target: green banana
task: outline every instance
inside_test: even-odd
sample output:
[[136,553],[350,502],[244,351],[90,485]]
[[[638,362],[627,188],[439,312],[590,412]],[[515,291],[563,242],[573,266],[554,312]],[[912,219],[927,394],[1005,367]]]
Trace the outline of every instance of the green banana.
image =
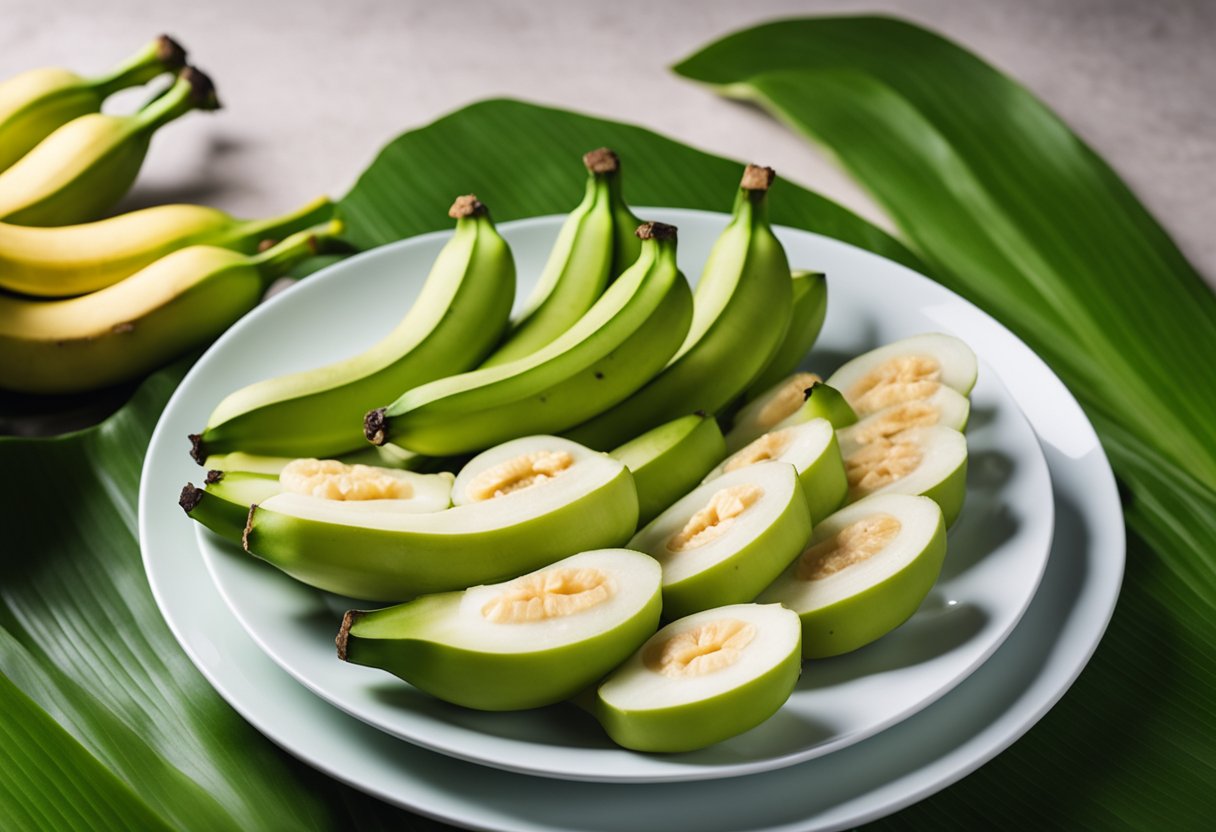
[[483,448],[515,437],[564,430],[628,396],[661,369],[683,340],[692,314],[691,294],[676,261],[676,228],[658,223],[645,223],[636,231],[642,242],[640,257],[573,327],[541,350],[517,361],[435,381],[405,393],[390,406],[369,412],[365,420],[365,435],[374,445],[390,441],[417,453],[445,456]]
[[0,171],[4,171],[59,127],[80,116],[99,112],[103,101],[116,91],[146,83],[163,73],[179,70],[185,63],[186,51],[170,37],[163,35],[155,39],[110,72],[95,78],[84,78],[66,69],[52,67],[29,70],[0,83]]
[[749,386],[744,398],[753,399],[779,382],[795,371],[810,351],[822,328],[826,317],[828,296],[826,276],[820,272],[796,271],[791,274],[792,303],[790,323],[785,336],[772,358],[758,377]]
[[96,113],[80,116],[54,131],[0,175],[0,220],[14,224],[37,226],[74,224],[96,219],[113,206],[130,188],[143,162],[153,133],[160,127],[194,109],[213,110],[219,107],[210,78],[192,67],[185,67],[168,91],[134,115],[119,116]]
[[626,222],[627,238],[633,242],[632,253],[635,260],[640,245],[633,231],[641,224],[629,211],[620,196],[619,159],[611,149],[601,148],[584,155],[583,160],[589,174],[584,199],[564,223],[537,284],[520,317],[514,323],[504,342],[481,366],[488,367],[504,364],[530,355],[554,340],[571,327],[598,299],[610,281],[631,264],[632,260],[622,266],[619,260],[629,255],[618,242],[617,228],[620,222]]
[[255,383],[229,395],[216,407],[201,434],[192,436],[194,458],[201,464],[206,455],[234,451],[277,456],[332,456],[364,446],[361,422],[368,409],[429,381],[473,368],[498,341],[507,324],[515,287],[514,261],[508,245],[498,233],[484,205],[471,195],[458,199],[448,214],[457,220],[455,233],[439,254],[414,305],[397,327],[370,349],[351,358],[324,367]]
[[66,297],[95,291],[118,282],[172,251],[193,244],[213,245],[253,254],[266,240],[273,241],[328,219],[334,211],[333,203],[322,197],[289,214],[264,220],[238,220],[223,211],[203,206],[177,204],[152,207],[90,223],[56,227],[29,227],[0,223],[0,288],[41,297]]
[[120,283],[88,295],[67,300],[45,301],[0,296],[0,388],[34,393],[62,393],[96,389],[142,375],[189,348],[212,338],[254,306],[271,280],[317,250],[319,242],[339,234],[342,224],[335,220],[317,229],[299,232],[264,252],[251,256],[212,246],[194,246],[173,252]]
[[638,526],[643,526],[697,486],[708,472],[728,455],[723,437],[715,418],[701,414],[691,414],[661,425],[611,451],[609,455],[623,462],[632,471],[638,495],[639,511]]
[[695,294],[692,325],[675,357],[655,378],[631,396],[566,434],[576,442],[605,451],[655,426],[690,411],[716,412],[737,397],[769,361],[783,340],[789,324],[792,288],[788,263],[783,248],[771,230],[767,214],[767,192],[774,176],[772,169],[749,165],[744,173],[731,220],[712,248]]

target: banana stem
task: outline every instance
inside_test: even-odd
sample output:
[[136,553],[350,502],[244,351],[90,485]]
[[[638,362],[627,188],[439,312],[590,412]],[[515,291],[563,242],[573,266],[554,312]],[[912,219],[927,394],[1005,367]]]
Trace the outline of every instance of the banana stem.
[[323,224],[294,233],[272,247],[250,258],[250,262],[257,268],[263,279],[264,286],[284,274],[294,266],[309,257],[323,252],[329,243],[333,242],[342,233],[344,226],[340,220],[334,219]]
[[185,65],[186,51],[168,35],[161,35],[108,73],[92,79],[87,83],[101,98],[105,98],[122,89],[143,84],[166,72],[177,71]]
[[228,247],[245,248],[244,244],[256,244],[263,241],[273,244],[293,233],[322,223],[331,218],[335,209],[333,202],[326,197],[319,197],[296,210],[282,215],[265,219],[241,221],[211,244]]
[[179,74],[176,81],[161,95],[150,102],[133,117],[138,123],[140,130],[151,132],[194,109],[211,110],[220,108],[212,82],[204,73],[192,67],[186,66]]

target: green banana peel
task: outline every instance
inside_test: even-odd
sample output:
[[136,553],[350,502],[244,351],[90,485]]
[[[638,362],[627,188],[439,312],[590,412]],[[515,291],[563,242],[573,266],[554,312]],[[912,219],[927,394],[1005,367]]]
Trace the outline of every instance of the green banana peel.
[[638,493],[639,509],[638,526],[643,526],[700,483],[706,474],[726,456],[726,447],[716,420],[703,414],[690,414],[659,426],[611,451],[610,455],[624,463],[632,473]]
[[828,284],[825,276],[822,272],[794,271],[791,275],[792,300],[791,321],[784,338],[767,365],[750,385],[745,395],[745,399],[753,399],[796,370],[811,350],[824,324],[828,306]]

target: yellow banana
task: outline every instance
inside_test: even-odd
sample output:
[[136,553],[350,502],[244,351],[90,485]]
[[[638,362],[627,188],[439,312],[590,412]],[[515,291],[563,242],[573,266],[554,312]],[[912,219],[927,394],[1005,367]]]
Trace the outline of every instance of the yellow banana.
[[213,246],[193,246],[173,252],[120,283],[91,294],[67,300],[45,301],[0,296],[0,387],[24,392],[59,393],[96,389],[143,375],[189,348],[215,336],[254,306],[270,281],[317,250],[318,244],[341,233],[341,223],[335,220],[319,228],[296,233],[266,251],[252,256]]
[[82,115],[99,112],[103,101],[118,90],[143,84],[163,73],[178,70],[185,64],[186,51],[170,37],[163,35],[155,39],[110,72],[95,78],[85,78],[66,69],[51,67],[29,70],[0,83],[0,171],[4,171],[60,126]]
[[334,205],[326,198],[319,198],[294,212],[265,220],[239,221],[223,211],[202,206],[179,204],[153,207],[94,222],[53,228],[17,226],[0,222],[0,288],[41,297],[65,297],[95,291],[118,282],[174,250],[196,244],[213,245],[253,254],[264,240],[276,241],[331,217]]
[[111,208],[128,190],[142,165],[152,134],[163,125],[194,109],[212,110],[219,107],[211,80],[191,66],[182,70],[173,86],[134,115],[119,116],[96,113],[80,116],[57,129],[0,175],[0,220],[16,224],[37,226],[73,224],[95,219]]

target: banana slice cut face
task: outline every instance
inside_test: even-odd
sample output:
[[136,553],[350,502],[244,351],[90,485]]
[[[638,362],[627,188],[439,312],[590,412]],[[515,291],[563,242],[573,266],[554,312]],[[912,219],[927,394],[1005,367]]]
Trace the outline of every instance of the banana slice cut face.
[[657,632],[598,688],[594,713],[607,733],[618,745],[635,750],[657,752],[693,751],[726,740],[759,725],[775,713],[792,693],[801,671],[801,624],[796,614],[776,604],[739,604],[706,610],[675,621]]
[[940,425],[962,432],[966,426],[969,417],[970,403],[967,397],[950,388],[942,386],[926,399],[908,401],[891,405],[868,416],[850,427],[847,434],[851,442],[863,444],[879,439],[888,439],[897,434],[912,428]]
[[393,509],[388,500],[332,500],[308,494],[281,493],[251,508],[244,536],[245,549],[310,585],[351,597],[395,601],[511,577],[548,564],[573,552],[623,544],[634,531],[638,504],[631,474],[621,462],[559,437],[537,436],[513,440],[476,456],[455,479],[450,489],[456,507],[427,513],[408,513]]
[[841,450],[832,424],[822,417],[765,433],[729,457],[706,476],[705,483],[718,477],[760,462],[777,461],[793,465],[797,470],[812,519],[815,523],[838,508],[845,499],[848,490]]
[[816,418],[825,418],[837,429],[850,425],[857,421],[857,416],[838,390],[827,385],[814,373],[799,372],[767,390],[740,410],[726,439],[728,451],[734,453],[765,433],[800,424]]
[[704,415],[688,415],[659,426],[612,451],[610,455],[623,462],[632,472],[638,493],[639,509],[638,525],[643,526],[697,485],[712,468],[727,455],[723,437],[715,419]]
[[663,613],[669,620],[705,609],[754,599],[800,552],[811,533],[811,518],[797,473],[790,464],[769,462],[751,465],[708,481],[675,503],[633,537],[628,547],[652,555],[663,566]]
[[440,699],[466,707],[497,711],[537,707],[565,700],[593,684],[625,659],[657,629],[661,605],[659,564],[650,557],[620,548],[583,552],[508,582],[473,587],[464,591],[425,596],[405,604],[370,612],[348,611],[336,640],[339,657],[349,662],[383,669]]
[[849,501],[854,502],[873,495],[890,493],[928,496],[939,504],[948,527],[957,517],[964,501],[968,453],[966,440],[962,432],[940,425],[912,428],[887,436],[877,436],[865,442],[859,441],[867,419],[838,433],[848,481]]
[[877,639],[899,626],[915,612],[937,579],[946,551],[946,534],[942,511],[936,503],[925,497],[891,494],[871,497],[840,510],[818,526],[807,548],[757,600],[761,603],[779,603],[798,614],[802,628],[802,655],[806,658],[829,657],[852,651]]
[[[412,513],[439,511],[448,507],[452,478],[451,474],[425,474],[342,462],[338,460],[299,459],[284,461],[277,473],[260,473],[248,470],[208,470],[202,490],[189,483],[183,489],[178,503],[192,518],[224,537],[240,544],[251,506],[278,497],[277,505],[299,504],[324,512],[328,501],[344,501],[349,512]],[[268,469],[270,457],[237,461]]]
[[971,391],[977,376],[977,362],[974,352],[962,341],[952,336],[935,333],[927,333],[900,340],[863,354],[846,363],[828,379],[827,383],[841,392],[859,417],[864,417],[895,404],[930,398],[940,387],[948,387],[964,395]]

